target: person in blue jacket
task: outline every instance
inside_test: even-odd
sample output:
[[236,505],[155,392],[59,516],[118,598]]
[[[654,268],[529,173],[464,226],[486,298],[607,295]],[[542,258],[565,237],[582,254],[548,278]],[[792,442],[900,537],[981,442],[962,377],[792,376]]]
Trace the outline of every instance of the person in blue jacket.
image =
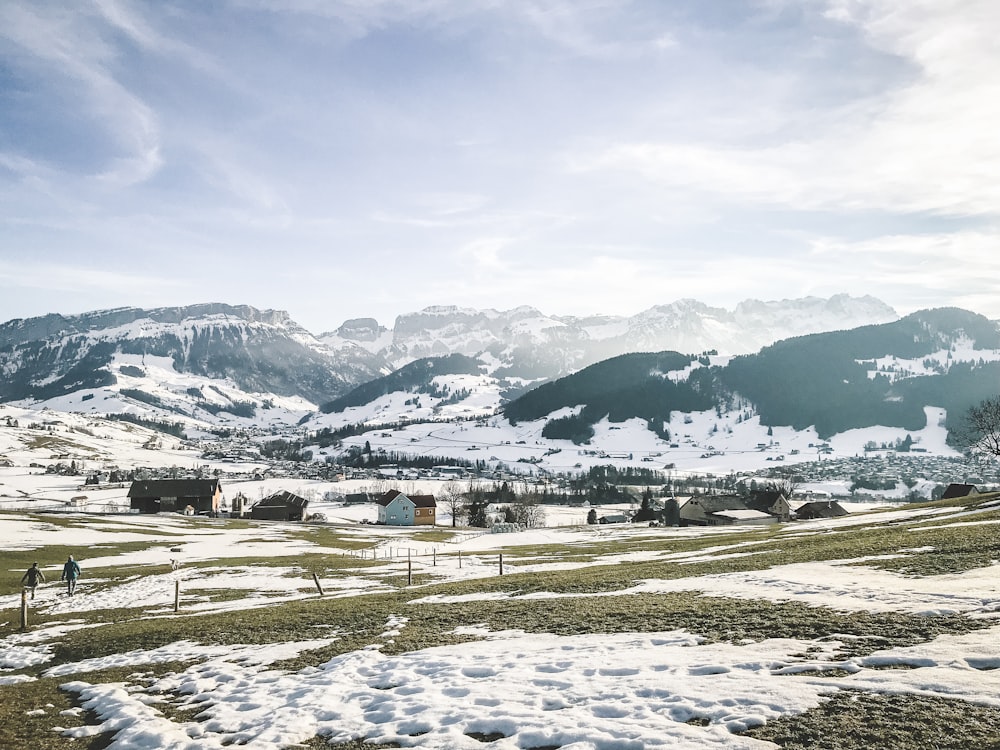
[[77,580],[81,572],[80,566],[74,560],[71,554],[64,565],[61,580],[67,581],[67,591],[68,595],[72,596],[75,590]]

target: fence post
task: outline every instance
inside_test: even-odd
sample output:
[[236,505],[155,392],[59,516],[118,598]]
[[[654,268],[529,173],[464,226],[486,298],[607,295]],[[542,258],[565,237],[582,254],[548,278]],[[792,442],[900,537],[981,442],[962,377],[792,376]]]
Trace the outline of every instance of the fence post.
[[436,566],[436,548],[434,548],[432,553],[433,555],[433,566]]
[[459,569],[463,568],[462,567],[462,553],[460,549],[458,553]]
[[324,592],[320,582],[316,573],[313,571],[312,576],[315,584],[320,596],[324,596]]
[[20,626],[21,630],[26,630],[28,626],[28,605],[27,590],[23,589],[21,595]]
[[408,585],[412,585],[412,562],[408,557]]
[[179,610],[180,594],[180,581],[175,579],[175,590],[174,611],[176,614]]
[[503,553],[499,553],[499,575],[503,576]]

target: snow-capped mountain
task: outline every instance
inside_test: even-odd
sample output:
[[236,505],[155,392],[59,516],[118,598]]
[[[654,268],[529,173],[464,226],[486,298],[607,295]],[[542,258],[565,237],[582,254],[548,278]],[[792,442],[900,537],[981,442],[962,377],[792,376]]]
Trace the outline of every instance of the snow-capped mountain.
[[[90,413],[138,413],[155,420],[181,418],[205,423],[294,424],[311,411],[422,358],[458,355],[474,357],[481,365],[476,372],[453,374],[448,382],[423,384],[421,408],[437,416],[487,413],[535,383],[571,374],[588,365],[628,352],[673,350],[695,353],[715,349],[728,354],[752,351],[783,337],[895,320],[896,312],[876,299],[841,295],[826,300],[812,297],[778,302],[745,301],[730,311],[687,300],[655,307],[632,317],[593,316],[587,317],[550,316],[528,306],[505,311],[434,307],[398,317],[390,330],[369,317],[348,320],[333,332],[317,338],[293,321],[286,312],[220,304],[152,309],[122,308],[69,316],[55,314],[0,323],[0,401]],[[414,408],[418,399],[403,392],[400,406]]]
[[[0,400],[41,402],[58,409],[63,401],[95,400],[134,401],[170,412],[210,417],[221,412],[246,413],[252,404],[274,403],[275,399],[299,399],[301,415],[310,405],[328,399],[380,374],[377,359],[360,347],[346,347],[350,356],[333,352],[288,317],[286,312],[220,304],[146,310],[125,308],[71,316],[51,315],[39,318],[10,321],[0,326]],[[82,410],[122,411],[113,403],[89,403]]]
[[[485,359],[420,360],[352,392],[302,422],[311,433],[336,432],[344,437],[342,446],[309,445],[319,456],[366,450],[378,455],[434,455],[475,462],[492,470],[547,473],[572,472],[609,463],[681,471],[727,472],[753,470],[804,461],[841,459],[882,460],[883,480],[909,490],[891,456],[960,458],[963,416],[970,406],[996,394],[1000,373],[1000,324],[968,311],[948,308],[916,312],[893,322],[785,339],[747,356],[689,355],[671,352],[623,354],[540,385],[506,402],[496,397],[504,383],[489,373]],[[924,469],[911,463],[911,485]],[[967,479],[970,469],[952,466],[958,477]]]
[[501,375],[533,379],[559,377],[598,361],[629,352],[670,350],[693,353],[715,350],[726,355],[747,354],[782,339],[812,333],[847,329],[895,320],[899,317],[891,307],[872,297],[853,297],[843,294],[826,299],[814,297],[768,302],[747,299],[730,311],[687,299],[654,307],[630,317],[602,316],[577,317],[548,315],[528,306],[505,311],[438,306],[397,317],[391,330],[372,319],[349,320],[334,332],[320,335],[320,340],[335,350],[352,343],[380,357],[394,369],[419,358],[457,353],[469,356],[490,355]]

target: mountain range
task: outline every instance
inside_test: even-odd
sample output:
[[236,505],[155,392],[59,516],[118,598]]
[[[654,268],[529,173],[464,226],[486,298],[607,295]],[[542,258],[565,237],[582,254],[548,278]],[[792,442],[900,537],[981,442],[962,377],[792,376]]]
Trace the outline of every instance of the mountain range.
[[[348,320],[333,333],[314,336],[292,320],[286,312],[218,303],[155,309],[122,308],[69,316],[55,314],[0,323],[0,400],[43,404],[52,408],[119,411],[151,408],[213,423],[220,414],[246,415],[250,407],[286,399],[293,422],[316,406],[347,395],[351,390],[423,358],[457,354],[483,358],[493,376],[521,386],[566,375],[594,362],[629,351],[674,348],[692,352],[713,349],[736,353],[803,331],[839,329],[897,318],[893,310],[874,298],[840,295],[829,299],[809,298],[779,302],[745,301],[732,312],[688,300],[653,308],[631,318],[593,317],[550,317],[526,306],[505,312],[436,307],[398,317],[391,331],[368,319]],[[81,407],[83,395],[92,400],[100,392],[100,402]]]
[[[923,430],[932,415],[951,426],[964,409],[999,390],[1000,334],[997,323],[967,311],[949,308],[923,311],[901,318],[878,300],[841,295],[827,300],[744,301],[732,313],[688,300],[660,306],[630,318],[555,318],[526,307],[504,312],[437,307],[397,318],[391,331],[366,318],[345,322],[333,334],[312,335],[280,311],[216,304],[146,310],[127,308],[70,316],[52,315],[0,324],[0,400],[25,408],[112,416],[199,434],[236,426],[332,435],[424,423],[445,446],[467,444],[471,436],[460,434],[466,421],[505,418],[514,432],[541,444],[586,443],[595,432],[626,422],[645,427],[656,444],[668,444],[693,414],[708,436],[723,428],[735,441],[741,423],[807,432],[819,439],[876,426],[904,430]],[[405,442],[421,439],[407,432]]]
[[527,306],[504,311],[437,306],[397,317],[391,330],[370,318],[349,320],[332,332],[321,334],[318,339],[335,351],[347,351],[358,346],[379,359],[387,370],[395,370],[417,359],[457,353],[469,356],[487,355],[497,376],[532,380],[557,378],[599,361],[630,352],[669,350],[696,353],[713,350],[727,354],[746,354],[784,338],[811,333],[854,328],[858,326],[893,321],[899,317],[891,307],[871,296],[853,297],[843,294],[826,299],[814,297],[777,301],[744,300],[731,311],[688,299],[659,305],[629,317],[596,315],[580,317],[547,315]]

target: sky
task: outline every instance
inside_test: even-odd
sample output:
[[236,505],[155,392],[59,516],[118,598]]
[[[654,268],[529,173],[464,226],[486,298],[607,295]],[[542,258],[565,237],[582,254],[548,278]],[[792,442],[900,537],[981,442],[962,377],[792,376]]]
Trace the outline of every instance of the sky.
[[1000,5],[990,0],[508,0],[222,0],[212,3],[87,0],[71,3],[6,0],[0,4],[0,320],[128,306],[151,307],[220,302],[283,310],[314,334],[333,330],[347,318],[372,317],[389,326],[397,315],[436,305],[505,309],[528,304],[548,314],[630,314],[688,297],[731,310],[740,300],[871,294],[903,313],[951,304],[1000,319],[1000,138]]

